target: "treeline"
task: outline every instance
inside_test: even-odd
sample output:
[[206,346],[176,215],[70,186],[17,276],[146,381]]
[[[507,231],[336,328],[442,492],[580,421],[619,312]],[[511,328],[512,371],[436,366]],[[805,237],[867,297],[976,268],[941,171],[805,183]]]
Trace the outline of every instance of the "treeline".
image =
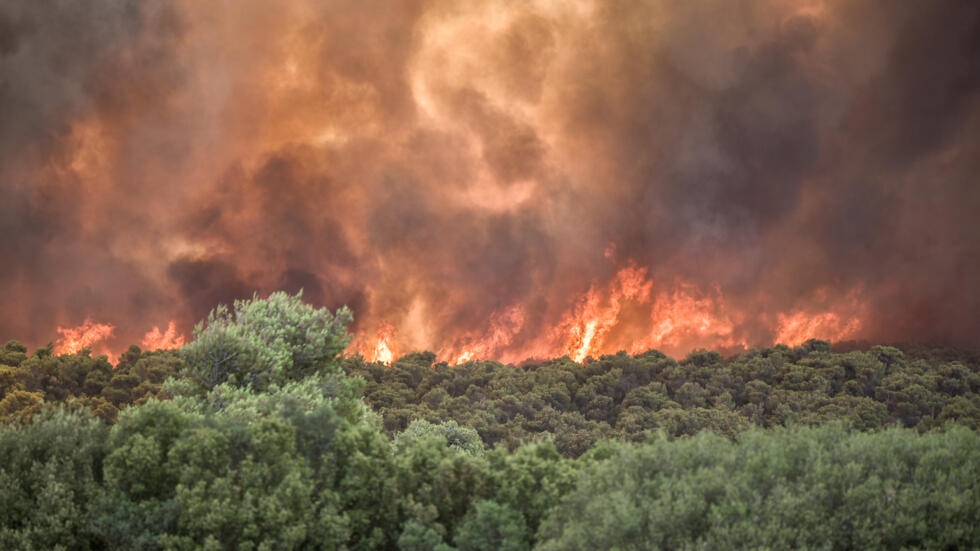
[[[862,431],[896,425],[924,431],[953,422],[976,429],[980,426],[980,361],[974,353],[949,350],[914,348],[905,351],[880,345],[864,350],[833,352],[827,343],[813,340],[799,347],[776,346],[725,359],[715,352],[697,351],[679,362],[653,350],[633,357],[622,353],[576,363],[567,357],[515,366],[485,360],[451,367],[428,352],[409,354],[389,365],[366,362],[360,355],[340,359],[342,369],[350,377],[362,380],[364,400],[382,416],[382,427],[390,437],[404,430],[415,418],[435,422],[452,421],[475,429],[488,447],[504,444],[509,448],[543,437],[552,438],[563,455],[578,456],[602,438],[639,442],[661,433],[675,438],[708,430],[730,436],[749,428],[820,424],[840,420]],[[112,424],[122,409],[154,397],[166,400],[174,394],[161,392],[165,380],[188,374],[186,356],[177,351],[143,351],[132,345],[114,368],[104,356],[91,357],[86,351],[70,355],[52,355],[50,347],[41,347],[28,356],[25,346],[12,340],[0,348],[0,422],[27,418],[49,405],[69,404],[87,407],[100,419]]]
[[385,431],[395,435],[416,418],[436,422],[452,420],[476,429],[487,445],[505,444],[509,449],[544,436],[553,438],[561,454],[574,457],[590,449],[597,440],[608,438],[642,442],[662,433],[674,438],[707,430],[731,437],[749,428],[800,425],[814,426],[838,420],[864,431],[893,425],[925,431],[953,422],[975,429],[980,427],[980,363],[972,353],[929,349],[909,349],[909,353],[888,346],[876,346],[864,351],[833,352],[828,343],[814,340],[795,348],[780,346],[754,351],[725,360],[717,352],[696,352],[679,362],[654,350],[634,357],[621,353],[579,363],[566,358],[514,367],[490,361],[473,362],[453,367],[436,362],[432,353],[415,353],[399,359],[390,367],[349,357],[343,364],[348,374],[365,378],[364,399],[382,415]]
[[51,345],[37,349],[28,357],[26,346],[16,341],[8,341],[0,350],[0,421],[13,422],[28,419],[46,407],[66,405],[88,408],[95,415],[107,423],[113,423],[121,410],[130,405],[143,403],[151,397],[159,397],[162,385],[169,378],[178,376],[187,365],[177,351],[141,351],[135,344],[121,356],[115,368],[105,356],[91,357],[88,351],[67,355],[53,355]]
[[48,347],[32,352],[11,341],[0,354],[0,549],[366,549],[443,550],[803,548],[976,548],[980,543],[980,435],[976,430],[977,361],[967,355],[876,347],[864,352],[835,353],[818,340],[798,348],[776,347],[728,360],[703,351],[678,362],[654,352],[632,357],[622,354],[576,364],[566,358],[516,367],[481,361],[450,368],[427,353],[409,355],[389,367],[338,356],[347,343],[348,313],[312,309],[295,296],[279,293],[217,309],[194,331],[194,340],[180,351],[144,353],[132,347],[114,370],[104,357],[54,356]]

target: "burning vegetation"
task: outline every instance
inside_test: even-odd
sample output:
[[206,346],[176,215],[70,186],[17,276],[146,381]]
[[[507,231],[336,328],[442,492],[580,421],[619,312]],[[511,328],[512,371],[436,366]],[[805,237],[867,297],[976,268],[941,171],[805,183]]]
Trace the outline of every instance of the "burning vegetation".
[[0,528],[0,549],[747,549],[980,549],[980,356],[980,224],[980,2],[965,0],[521,0],[287,0],[260,2],[177,0],[0,1],[0,306]]

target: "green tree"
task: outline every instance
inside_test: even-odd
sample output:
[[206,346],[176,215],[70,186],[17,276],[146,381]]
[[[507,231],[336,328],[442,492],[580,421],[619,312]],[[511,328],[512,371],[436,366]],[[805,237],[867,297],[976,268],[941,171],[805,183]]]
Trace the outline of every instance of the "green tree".
[[281,384],[289,380],[297,380],[327,368],[339,368],[336,359],[351,340],[345,328],[353,319],[350,309],[343,307],[333,314],[326,308],[317,309],[302,302],[302,291],[293,296],[283,292],[275,292],[263,300],[256,295],[252,299],[235,301],[233,309],[221,304],[209,313],[209,317],[194,328],[194,340],[182,349],[190,376],[206,390],[226,381],[238,385],[261,389],[272,383]]
[[98,496],[102,460],[106,452],[106,427],[84,410],[50,409],[36,416],[29,424],[0,427],[0,549],[85,549],[98,548],[96,537],[86,524],[88,505]]
[[572,460],[563,458],[551,440],[544,440],[523,445],[509,454],[500,446],[488,453],[489,469],[494,485],[494,501],[519,514],[528,531],[528,538],[534,535],[543,519],[559,501],[561,497],[574,488],[575,480],[578,473]]
[[[445,543],[451,540],[456,530],[472,503],[490,497],[490,478],[485,454],[473,454],[464,447],[453,446],[438,425],[434,425],[435,430],[425,431],[399,439],[393,447],[399,503],[406,530],[413,521],[443,538]],[[398,542],[404,546],[407,538],[416,542],[432,538],[429,531],[416,527],[401,535]]]
[[411,422],[404,432],[397,435],[394,441],[396,450],[408,445],[408,443],[428,438],[444,439],[447,445],[453,449],[471,455],[479,455],[483,453],[484,447],[479,435],[474,429],[460,426],[454,421],[449,421],[442,423],[433,423],[423,420],[416,420]]
[[506,506],[491,500],[477,501],[464,518],[454,537],[454,542],[460,551],[525,551],[531,549],[528,540],[528,529],[521,514]]
[[16,367],[27,358],[27,347],[15,340],[9,340],[0,350],[0,365],[4,365]]

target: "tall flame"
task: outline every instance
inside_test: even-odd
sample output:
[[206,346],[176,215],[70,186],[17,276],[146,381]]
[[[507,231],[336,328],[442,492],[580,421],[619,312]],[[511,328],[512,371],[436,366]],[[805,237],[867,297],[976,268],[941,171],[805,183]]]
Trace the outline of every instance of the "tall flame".
[[593,285],[557,327],[559,338],[563,340],[562,351],[576,361],[580,361],[605,349],[605,339],[607,334],[620,323],[620,313],[626,303],[648,304],[653,283],[647,276],[647,269],[630,264],[618,272],[609,288],[601,291]]
[[[864,319],[867,315],[867,305],[860,299],[860,289],[851,292],[844,300],[832,304],[822,309],[795,309],[791,311],[777,314],[775,342],[793,346],[801,344],[809,339],[816,338],[832,341],[842,341],[857,338],[864,327]],[[819,289],[816,296],[826,302],[827,289]]]
[[735,315],[727,310],[723,294],[717,286],[706,292],[689,283],[678,283],[674,290],[661,292],[651,313],[652,328],[647,340],[641,341],[633,351],[638,353],[638,348],[651,349],[667,349],[673,351],[703,347],[728,349],[747,346],[746,340],[735,337]]
[[390,365],[394,358],[394,354],[391,348],[391,341],[394,331],[394,326],[383,321],[379,326],[377,332],[377,340],[371,357],[372,361]]

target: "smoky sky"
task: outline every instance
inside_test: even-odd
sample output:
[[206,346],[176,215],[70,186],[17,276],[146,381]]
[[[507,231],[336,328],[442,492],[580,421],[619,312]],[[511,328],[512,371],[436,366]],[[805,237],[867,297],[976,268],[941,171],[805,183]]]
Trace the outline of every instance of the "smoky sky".
[[190,2],[177,0],[68,2],[9,0],[0,4],[0,336],[40,346],[87,317],[116,325],[118,349],[174,318],[184,334],[215,305],[277,290],[299,291],[313,304],[354,309],[356,337],[365,343],[382,321],[394,325],[400,349],[437,349],[478,337],[519,304],[521,328],[492,352],[503,354],[550,333],[588,289],[610,284],[624,266],[642,266],[656,290],[684,284],[723,297],[742,340],[752,345],[772,344],[778,314],[798,310],[826,311],[860,302],[862,340],[976,346],[980,335],[980,185],[980,4],[966,0],[897,3],[877,0],[481,2],[407,1]]

